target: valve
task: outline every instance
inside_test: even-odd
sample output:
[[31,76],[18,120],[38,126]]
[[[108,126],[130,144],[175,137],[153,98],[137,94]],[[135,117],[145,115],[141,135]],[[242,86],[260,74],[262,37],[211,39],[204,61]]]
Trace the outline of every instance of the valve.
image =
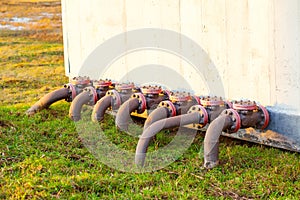
[[148,105],[150,109],[152,106],[156,106],[158,105],[160,101],[169,99],[170,92],[161,88],[161,86],[156,86],[158,85],[153,86],[149,85],[150,86],[143,86],[140,88],[140,92],[144,95],[147,100],[147,107]]
[[246,111],[247,110],[256,110],[257,108],[256,102],[254,101],[247,100],[245,101],[242,100],[238,101],[234,101],[233,104],[233,109],[242,111],[242,110]]
[[139,117],[146,118],[148,117],[148,111],[155,109],[159,104],[162,101],[167,100],[169,99],[169,95],[170,93],[168,91],[164,90],[159,86],[155,85],[155,86],[148,85],[150,86],[144,86],[140,87],[140,91],[135,93],[130,97],[138,99],[139,105],[137,109],[135,111],[131,113],[131,115]]
[[70,82],[70,83],[79,87],[82,86],[91,85],[91,81],[92,82],[89,77],[85,76],[82,77],[80,76],[76,77],[74,77]]
[[269,114],[265,107],[261,105],[257,105],[255,101],[245,100],[241,100],[239,101],[234,101],[233,104],[233,109],[234,109],[239,113],[241,120],[242,124],[241,125],[243,128],[252,127],[259,129],[264,129],[268,126],[269,120]]
[[95,80],[93,81],[93,85],[95,88],[96,89],[105,90],[107,91],[108,89],[112,89],[110,88],[114,86],[113,85],[112,81],[108,79],[104,79],[104,80],[102,79],[98,79],[100,80]]
[[200,103],[200,98],[194,95],[193,96],[189,93],[184,91],[183,92],[175,91],[169,93],[169,100],[167,100],[163,102],[160,103],[160,106],[163,106],[169,108],[167,109],[171,109],[170,111],[172,116],[180,115],[182,114],[186,114],[190,107],[194,105],[199,105]]
[[222,98],[223,97],[219,97],[215,96],[214,97],[208,96],[204,96],[200,98],[201,105],[207,107],[212,106],[210,107],[217,106],[224,106],[225,104],[225,103]]
[[101,79],[99,80],[95,80],[93,81],[93,85],[95,89],[97,94],[97,98],[99,99],[106,95],[106,93],[110,88],[112,85],[112,84],[111,80],[105,79],[106,80]]
[[135,87],[134,83],[118,83],[116,84],[115,85],[115,89],[109,90],[105,93],[107,94],[105,95],[112,96],[112,100],[111,105],[112,110],[116,110],[120,107],[122,103],[129,99],[133,93],[134,92],[138,91],[139,90]]
[[182,92],[176,91],[178,92],[172,92],[170,93],[170,97],[169,97],[171,102],[186,102],[190,100],[191,100],[191,98],[190,93],[184,92],[186,91]]
[[146,95],[157,95],[161,93],[162,92],[162,88],[161,87],[156,85],[157,86],[153,86],[149,85],[150,86],[142,86],[141,88],[141,92]]
[[65,100],[68,102],[72,102],[77,95],[82,92],[85,87],[92,86],[92,82],[89,77],[85,76],[84,77],[78,76],[80,77],[74,77],[70,82],[70,83],[64,85],[64,87],[69,89],[69,95]]
[[230,107],[229,103],[225,102],[222,98],[223,97],[212,96],[214,97],[208,96],[204,96],[200,97],[200,104],[205,108],[207,112],[209,117],[208,122],[209,120],[209,123],[215,119],[219,116],[221,112],[227,108],[231,108]]
[[115,85],[115,89],[119,92],[122,93],[120,92],[126,93],[133,90],[135,88],[135,84],[133,83],[118,83]]

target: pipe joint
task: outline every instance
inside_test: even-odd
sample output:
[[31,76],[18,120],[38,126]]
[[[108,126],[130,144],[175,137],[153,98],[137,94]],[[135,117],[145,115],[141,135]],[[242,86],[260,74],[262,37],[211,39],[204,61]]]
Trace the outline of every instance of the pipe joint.
[[72,102],[75,98],[77,96],[77,92],[75,86],[73,84],[69,83],[67,84],[66,85],[65,83],[64,88],[67,88],[69,90],[69,94],[65,100],[68,102]]
[[224,131],[227,131],[229,133],[234,133],[238,131],[241,127],[241,119],[239,114],[236,110],[232,109],[227,109],[223,111],[220,116],[225,115],[225,116],[229,116],[231,120],[231,124],[229,128]]
[[208,120],[209,122],[210,123],[220,115],[222,111],[226,109],[227,108],[226,103],[222,98],[222,97],[213,96],[215,97],[206,96],[203,96],[201,97],[200,98],[200,105],[202,105],[206,110],[208,114],[209,118]]
[[108,90],[113,88],[112,83],[110,80],[106,79],[105,80],[99,79],[101,80],[97,80],[93,81],[93,85],[96,90],[98,98],[99,99],[100,99],[106,95],[106,93]]
[[115,86],[116,91],[118,91],[120,93],[125,93],[123,94],[131,93],[135,90],[135,86],[134,83],[117,83]]
[[146,97],[141,93],[135,93],[133,94],[132,94],[131,98],[135,98],[138,99],[139,105],[136,111],[137,111],[138,115],[139,114],[143,113],[146,109],[147,107]]
[[227,100],[223,101],[225,102],[225,105],[227,109],[233,109],[233,103],[231,101]]
[[263,129],[267,127],[269,122],[269,116],[268,112],[265,107],[261,105],[257,105],[255,101],[245,100],[247,101],[239,100],[241,101],[236,101],[233,103],[233,107],[239,114],[242,122],[241,126],[244,128],[250,127],[254,127],[259,129]]
[[177,91],[175,92],[171,92],[169,97],[170,101],[174,103],[175,102],[186,102],[191,100],[192,98],[190,94],[190,93],[184,91],[182,92]]
[[198,125],[196,126],[201,128],[205,126],[208,122],[208,118],[209,118],[208,114],[206,110],[203,106],[199,105],[195,105],[191,107],[187,113],[191,113],[198,112],[200,116],[199,121],[198,123],[194,123],[194,125],[196,124]]
[[156,108],[161,101],[168,100],[169,98],[168,92],[166,92],[163,90],[162,90],[161,86],[154,86],[148,85],[150,86],[143,86],[140,88],[141,92],[145,97],[146,101],[146,105],[147,109],[151,109]]
[[69,95],[65,100],[68,102],[72,102],[75,98],[76,96],[82,92],[84,88],[91,86],[92,86],[92,81],[88,78],[90,77],[83,76],[85,77],[78,76],[80,77],[74,77],[70,82],[70,83],[64,85],[64,87],[69,89]]
[[219,163],[219,138],[222,132],[223,131],[227,131],[225,132],[232,133],[237,132],[241,125],[241,120],[239,115],[237,111],[233,109],[226,109],[213,121],[210,124],[206,132],[204,140],[204,167],[210,169],[218,165]]
[[197,95],[192,95],[192,101],[194,101],[199,105],[201,105],[201,101],[200,97],[196,96]]
[[82,87],[91,86],[92,84],[92,82],[88,76],[79,76],[77,77],[73,77],[73,79],[69,82],[72,83],[74,85],[79,86],[77,87]]
[[108,92],[107,90],[106,96],[110,96],[112,97],[111,101],[111,105],[113,111],[114,110],[118,109],[121,105],[122,103],[120,94],[115,90],[109,90]]
[[205,107],[209,107],[220,106],[220,107],[225,105],[225,103],[223,99],[221,98],[223,97],[219,97],[215,96],[214,97],[208,96],[202,96],[201,98],[200,96],[200,101],[201,105]]
[[112,84],[111,80],[107,79],[104,80],[102,79],[98,80],[94,80],[93,82],[93,86],[95,87],[95,89],[107,90],[106,91],[112,86]]
[[85,91],[89,93],[88,95],[91,97],[89,103],[88,101],[87,105],[93,105],[98,101],[98,97],[97,92],[95,88],[91,86],[84,88],[84,92]]
[[263,117],[263,122],[262,120],[258,126],[257,124],[257,128],[261,129],[265,129],[268,125],[270,120],[269,114],[267,110],[264,106],[260,105],[258,105],[258,109],[261,114],[261,117]]
[[168,117],[172,117],[177,115],[177,113],[175,105],[170,101],[166,100],[167,101],[163,101],[159,103],[158,107],[165,107],[168,111]]
[[140,88],[142,93],[145,95],[154,96],[156,96],[162,93],[163,91],[161,87],[162,86],[154,86],[148,85],[150,86],[143,86]]
[[170,95],[170,102],[171,102],[175,105],[177,113],[175,114],[177,115],[186,114],[190,108],[191,106],[196,105],[200,105],[200,98],[197,96],[193,95],[193,97],[190,93],[183,91],[185,92],[171,92]]

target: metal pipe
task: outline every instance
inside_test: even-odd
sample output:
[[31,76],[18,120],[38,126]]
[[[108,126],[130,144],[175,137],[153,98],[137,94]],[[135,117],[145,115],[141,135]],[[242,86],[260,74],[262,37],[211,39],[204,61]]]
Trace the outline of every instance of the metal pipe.
[[218,117],[211,122],[206,132],[204,142],[204,167],[208,169],[210,169],[218,165],[219,161],[218,157],[219,153],[219,138],[223,130],[224,131],[228,131],[232,133],[237,131],[240,127],[241,122],[240,121],[239,115],[235,110],[231,109],[227,109],[222,112]]
[[201,118],[201,114],[198,112],[192,112],[190,113],[173,117],[164,119],[157,121],[149,126],[143,133],[139,139],[136,150],[135,161],[136,165],[140,166],[144,166],[144,163],[148,146],[150,142],[152,137],[156,135],[161,130],[174,127],[181,126],[193,123],[200,123]]
[[32,106],[26,111],[27,116],[28,115],[32,115],[43,109],[47,108],[52,104],[57,101],[68,98],[70,90],[67,88],[61,88],[49,93],[44,96]]
[[169,115],[169,110],[165,107],[158,107],[158,108],[152,111],[149,115],[145,121],[143,130],[146,130],[149,126],[155,122],[169,117],[170,113]]
[[[144,130],[153,123],[159,120],[170,117],[173,117],[177,115],[186,114],[191,107],[191,106],[195,105],[199,105],[199,104],[195,99],[195,97],[192,97],[194,98],[190,100],[186,100],[181,102],[175,102],[173,103],[170,101],[169,100],[161,101],[158,106],[154,111],[150,113],[146,120],[144,124]],[[174,96],[170,96],[173,98],[174,98]],[[174,93],[177,94],[179,93]]]
[[100,99],[96,104],[93,109],[92,116],[92,121],[97,122],[101,122],[104,118],[105,111],[111,106],[112,99],[113,97],[109,95],[107,95]]
[[226,115],[222,115],[222,116],[217,117],[209,126],[206,132],[205,138],[204,141],[204,164],[205,168],[210,168],[208,169],[215,167],[219,162],[218,158],[219,148],[219,138],[222,132],[223,131],[227,129],[231,125],[231,121],[230,117]]
[[124,131],[128,130],[128,126],[131,112],[138,109],[139,105],[140,104],[138,99],[136,98],[131,98],[122,104],[117,113],[115,122],[117,127],[121,130],[125,130]]
[[77,96],[76,97],[72,102],[69,111],[69,117],[74,121],[79,121],[81,118],[81,110],[83,105],[88,103],[89,102],[91,97],[90,96],[88,91],[84,91]]
[[81,118],[81,110],[83,105],[94,105],[97,101],[98,99],[96,90],[92,87],[91,86],[85,88],[84,91],[77,96],[75,98],[72,102],[69,111],[69,117],[74,121],[79,121]]

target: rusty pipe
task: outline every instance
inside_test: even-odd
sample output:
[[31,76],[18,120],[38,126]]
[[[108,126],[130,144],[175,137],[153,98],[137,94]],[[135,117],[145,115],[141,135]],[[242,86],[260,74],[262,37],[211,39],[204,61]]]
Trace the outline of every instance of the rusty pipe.
[[178,112],[178,108],[179,106],[176,107],[171,101],[165,100],[167,101],[161,101],[156,109],[150,113],[146,120],[144,124],[144,128],[143,129],[145,130],[153,123],[160,120],[165,118],[172,117],[176,116]]
[[91,97],[90,96],[88,91],[84,91],[77,96],[76,97],[72,102],[69,111],[69,117],[74,121],[79,121],[81,118],[81,110],[83,105],[88,103],[89,102]]
[[83,105],[94,105],[97,101],[98,99],[96,91],[92,86],[85,88],[84,91],[74,98],[74,99],[71,104],[69,111],[69,117],[74,121],[79,121],[81,118],[81,110]]
[[131,98],[122,104],[118,111],[115,122],[117,127],[121,130],[128,130],[128,126],[131,112],[138,109],[139,105],[140,104],[138,99],[136,98]]
[[161,130],[174,127],[181,126],[193,123],[200,123],[201,118],[201,114],[198,112],[192,112],[190,113],[173,117],[164,119],[157,121],[149,126],[143,133],[139,139],[136,150],[135,158],[135,162],[137,166],[144,166],[144,163],[148,146],[150,142],[152,137],[156,135]]
[[240,127],[241,122],[240,121],[239,115],[235,110],[231,109],[227,109],[222,112],[218,117],[211,122],[206,132],[204,142],[204,167],[208,169],[210,169],[218,165],[219,161],[218,157],[219,153],[219,138],[222,132],[223,131],[227,131],[233,133],[237,131]]
[[52,104],[58,101],[63,99],[67,99],[69,95],[69,89],[65,87],[65,88],[58,89],[49,93],[44,96],[32,106],[26,111],[27,116],[28,115],[32,115],[43,109],[47,108]]
[[149,126],[157,121],[167,118],[170,116],[169,110],[165,107],[158,107],[158,108],[153,110],[149,115],[145,121],[144,125],[143,130],[146,130]]
[[106,95],[97,102],[93,109],[92,116],[92,121],[97,122],[101,122],[104,118],[105,111],[111,106],[111,102],[113,97],[109,95]]

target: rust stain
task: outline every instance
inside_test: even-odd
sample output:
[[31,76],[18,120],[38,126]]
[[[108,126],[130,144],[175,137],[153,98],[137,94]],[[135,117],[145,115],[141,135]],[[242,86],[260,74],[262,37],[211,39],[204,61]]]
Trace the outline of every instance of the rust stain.
[[267,130],[264,132],[258,132],[256,129],[252,128],[246,128],[245,130],[247,134],[249,134],[258,135],[258,136],[272,139],[287,140],[288,140],[287,138],[280,134],[276,132],[271,130]]

